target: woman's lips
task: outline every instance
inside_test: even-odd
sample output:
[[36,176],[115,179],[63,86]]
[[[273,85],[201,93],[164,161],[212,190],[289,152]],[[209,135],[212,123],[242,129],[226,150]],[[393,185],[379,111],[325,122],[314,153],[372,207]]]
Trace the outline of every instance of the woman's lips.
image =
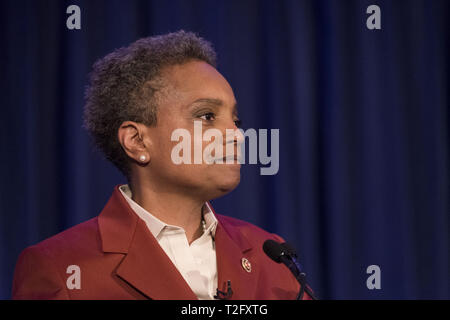
[[230,156],[226,156],[222,158],[223,162],[227,164],[232,164],[236,163],[240,164],[240,160],[241,158],[237,155],[232,155]]

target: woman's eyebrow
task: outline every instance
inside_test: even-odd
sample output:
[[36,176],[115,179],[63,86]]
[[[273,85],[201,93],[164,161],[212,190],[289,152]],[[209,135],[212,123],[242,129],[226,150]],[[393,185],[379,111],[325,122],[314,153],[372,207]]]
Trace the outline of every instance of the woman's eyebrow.
[[[219,106],[223,106],[224,104],[222,100],[213,98],[202,98],[195,100],[191,105],[192,107],[192,105],[200,103],[207,104],[219,107]],[[233,114],[237,114],[237,104],[236,102],[233,106]]]
[[221,106],[223,105],[223,101],[219,99],[209,98],[201,98],[196,100],[195,100],[191,105],[199,103],[211,104],[212,105]]

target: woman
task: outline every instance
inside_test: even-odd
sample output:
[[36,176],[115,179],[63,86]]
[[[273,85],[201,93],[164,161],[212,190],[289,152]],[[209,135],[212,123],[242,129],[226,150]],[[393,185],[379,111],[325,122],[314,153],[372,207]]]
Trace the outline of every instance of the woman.
[[[242,135],[225,136],[226,130],[236,130],[239,125],[234,94],[229,84],[215,68],[215,53],[209,43],[191,33],[182,31],[174,33],[142,39],[125,48],[118,49],[97,62],[94,67],[86,94],[85,126],[104,155],[127,177],[128,185],[116,186],[110,199],[99,216],[65,231],[24,250],[17,263],[13,286],[13,299],[281,299],[296,299],[300,286],[287,268],[270,260],[261,249],[266,239],[283,240],[279,237],[246,222],[216,214],[208,201],[226,194],[235,188],[240,180],[240,165],[237,157]],[[195,146],[200,146],[203,154],[207,147],[207,142],[195,138],[195,125],[200,123],[203,129],[214,129],[224,134],[223,149],[234,150],[232,161],[191,161],[176,163],[173,158],[177,141],[173,141],[173,132],[182,129],[193,137],[190,156],[196,158]]]

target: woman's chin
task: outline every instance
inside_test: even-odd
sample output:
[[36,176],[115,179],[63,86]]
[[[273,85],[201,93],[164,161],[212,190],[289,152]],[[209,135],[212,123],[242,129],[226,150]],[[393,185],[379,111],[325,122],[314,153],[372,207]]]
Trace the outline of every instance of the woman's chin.
[[229,193],[233,190],[239,185],[240,181],[240,173],[236,174],[230,174],[223,178],[223,179],[219,181],[218,186],[218,190],[223,194]]

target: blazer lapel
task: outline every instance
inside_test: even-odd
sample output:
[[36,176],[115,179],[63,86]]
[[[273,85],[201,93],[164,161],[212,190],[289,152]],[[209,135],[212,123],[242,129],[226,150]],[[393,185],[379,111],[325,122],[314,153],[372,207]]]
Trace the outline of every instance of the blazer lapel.
[[[218,289],[222,291],[226,291],[226,284],[228,280],[231,281],[231,287],[233,291],[232,299],[238,300],[247,299],[253,299],[256,294],[256,289],[258,270],[258,266],[254,263],[249,256],[252,248],[248,240],[241,235],[235,228],[228,228],[224,217],[216,214],[219,221],[215,234],[218,277]],[[250,270],[247,263],[244,268],[243,259],[247,259],[250,264]]]
[[162,249],[145,224],[132,210],[116,186],[113,194],[99,217],[99,226],[102,242],[103,251],[107,252],[124,253],[126,255],[116,269],[116,274],[134,288],[149,298],[154,299],[198,299],[182,276]]
[[127,254],[122,262],[117,269],[117,275],[123,279],[150,298],[155,299],[169,300],[184,299],[197,299],[196,295],[192,291],[182,276],[148,230],[144,222],[139,219],[134,237]]

